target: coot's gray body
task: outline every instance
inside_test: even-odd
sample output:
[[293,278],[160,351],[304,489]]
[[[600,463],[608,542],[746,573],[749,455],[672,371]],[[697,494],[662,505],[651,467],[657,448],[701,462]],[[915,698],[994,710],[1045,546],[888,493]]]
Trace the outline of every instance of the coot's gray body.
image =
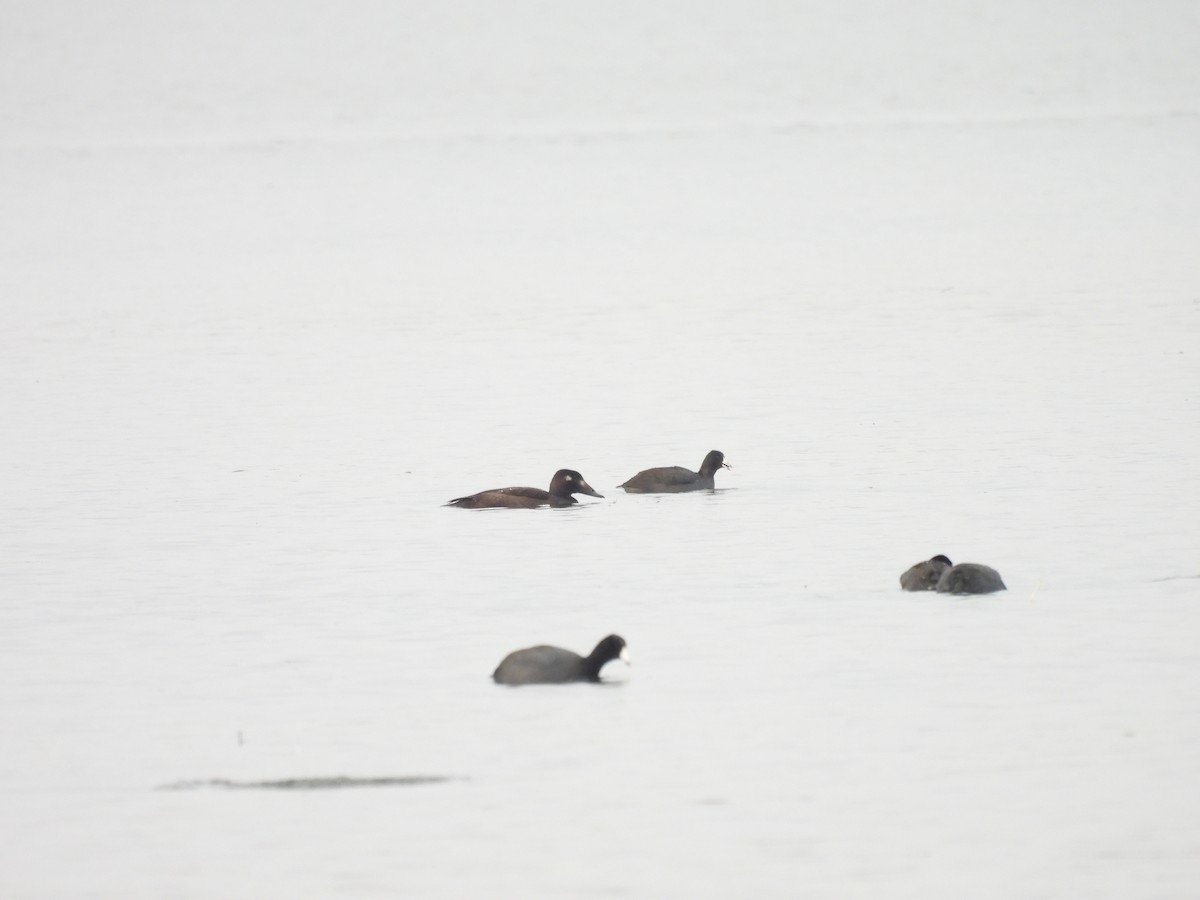
[[542,645],[515,651],[505,657],[492,675],[496,683],[514,686],[534,684],[549,684],[579,682],[599,682],[600,670],[610,661],[618,659],[628,663],[629,658],[624,639],[615,634],[604,637],[587,657],[559,647]]
[[983,594],[1007,589],[997,570],[985,565],[972,563],[962,563],[951,567],[942,573],[936,587],[937,592],[959,594]]
[[699,472],[695,472],[679,466],[652,468],[640,472],[619,486],[629,493],[662,493],[685,492],[715,488],[714,474],[721,468],[732,468],[724,459],[724,455],[721,451],[713,450],[708,453],[703,461]]

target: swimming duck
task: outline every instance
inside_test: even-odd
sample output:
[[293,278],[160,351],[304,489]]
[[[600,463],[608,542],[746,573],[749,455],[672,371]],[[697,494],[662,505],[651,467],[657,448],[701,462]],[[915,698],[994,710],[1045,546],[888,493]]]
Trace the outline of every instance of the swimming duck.
[[604,497],[590,486],[578,471],[560,468],[553,476],[548,491],[530,487],[511,487],[488,490],[449,501],[446,505],[469,509],[492,508],[511,508],[564,507],[578,503],[573,494],[580,493],[599,498]]

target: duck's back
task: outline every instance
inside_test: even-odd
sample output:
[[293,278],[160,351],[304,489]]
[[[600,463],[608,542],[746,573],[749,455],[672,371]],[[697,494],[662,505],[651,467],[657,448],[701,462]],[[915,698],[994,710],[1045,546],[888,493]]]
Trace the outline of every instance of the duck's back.
[[713,486],[713,479],[705,479],[697,473],[682,467],[675,466],[646,469],[619,486],[630,493],[655,493],[691,491]]
[[452,500],[447,505],[468,509],[491,508],[535,508],[548,504],[554,506],[570,504],[565,501],[574,502],[573,498],[556,497],[545,490],[530,487],[511,487],[484,491],[473,495]]

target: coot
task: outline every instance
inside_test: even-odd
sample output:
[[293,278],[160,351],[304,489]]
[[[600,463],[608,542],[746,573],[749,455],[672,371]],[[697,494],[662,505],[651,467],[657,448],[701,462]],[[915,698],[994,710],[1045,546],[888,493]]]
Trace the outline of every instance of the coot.
[[916,564],[911,567],[900,576],[900,583],[903,590],[910,591],[931,591],[936,589],[939,579],[944,572],[952,566],[950,559],[944,555],[937,555],[928,560]]
[[944,571],[941,575],[936,587],[937,592],[960,594],[981,594],[1007,590],[997,570],[985,565],[972,563],[960,563]]
[[714,488],[714,475],[720,468],[732,468],[725,460],[724,455],[721,451],[711,450],[704,459],[698,473],[679,466],[652,468],[640,472],[619,486],[629,493],[661,493],[684,492]]
[[515,651],[505,657],[493,674],[494,681],[499,684],[515,686],[521,685],[600,681],[600,671],[606,663],[618,659],[629,665],[629,657],[624,639],[614,634],[610,634],[599,642],[593,651],[586,657],[562,648],[543,645]]

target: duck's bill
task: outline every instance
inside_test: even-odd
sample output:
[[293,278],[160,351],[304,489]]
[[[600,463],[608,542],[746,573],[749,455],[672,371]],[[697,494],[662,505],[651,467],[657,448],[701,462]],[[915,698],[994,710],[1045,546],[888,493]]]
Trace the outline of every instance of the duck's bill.
[[722,467],[728,469],[732,469],[732,465],[730,463],[726,462],[722,462]]
[[603,495],[594,490],[590,485],[583,481],[577,488],[578,492],[591,496],[603,499]]
[[627,647],[623,647],[618,657],[621,661],[627,665],[631,665],[631,658]]

